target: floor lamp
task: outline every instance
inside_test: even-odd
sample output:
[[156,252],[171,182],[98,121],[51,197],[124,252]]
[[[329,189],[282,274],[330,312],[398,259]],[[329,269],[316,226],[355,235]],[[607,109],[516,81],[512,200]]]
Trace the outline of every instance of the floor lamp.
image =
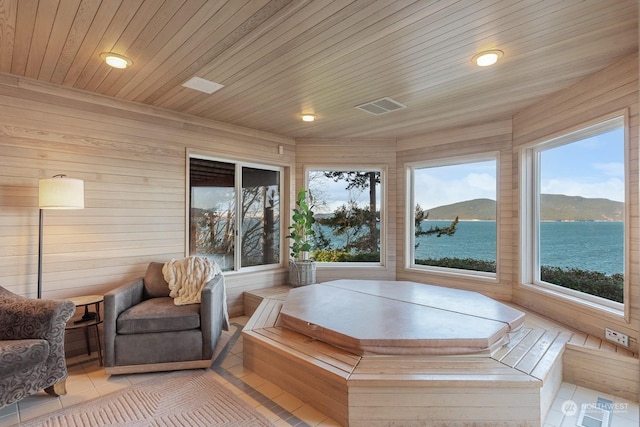
[[46,209],[80,209],[84,208],[84,182],[79,179],[68,178],[63,173],[49,178],[39,180],[39,235],[38,258],[38,272],[37,295],[38,300],[42,297],[42,260],[43,238],[43,211]]

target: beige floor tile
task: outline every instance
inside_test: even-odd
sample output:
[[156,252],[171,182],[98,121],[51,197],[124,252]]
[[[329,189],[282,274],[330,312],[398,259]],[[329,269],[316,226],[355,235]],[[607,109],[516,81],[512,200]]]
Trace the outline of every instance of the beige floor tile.
[[[91,358],[80,356],[68,360],[69,374],[67,381],[67,395],[55,398],[41,392],[23,399],[19,404],[14,404],[0,410],[0,427],[8,427],[18,425],[22,416],[22,421],[98,397],[153,378],[168,374],[163,372],[153,373],[109,376],[104,373],[104,368],[100,366],[94,354]],[[241,335],[221,365],[226,371],[242,381],[310,426],[327,427],[339,427],[338,423],[262,377],[243,367],[242,360],[243,343]],[[593,402],[599,397],[611,398],[617,403],[626,403],[625,409],[615,413],[610,427],[638,427],[638,404],[609,396],[604,394],[567,383],[562,383],[545,423],[545,427],[575,427],[576,416],[572,417],[564,416],[559,409],[564,400],[575,399],[578,404]],[[263,405],[264,402],[252,398],[236,386],[234,382],[216,373],[216,380],[231,392],[238,396],[261,413],[276,426],[289,427],[289,423]],[[247,316],[231,319],[235,323],[246,324]]]
[[45,405],[52,406],[52,404],[57,405],[60,407],[59,403],[58,398],[49,395],[43,391],[41,391],[26,397],[17,403],[19,412],[32,409],[36,407]]
[[120,384],[111,384],[98,389],[98,393],[102,396],[104,396],[121,390],[125,389],[131,385],[131,384],[122,383]]
[[39,404],[32,406],[28,406],[23,408],[20,401],[18,405],[19,409],[19,414],[21,421],[26,421],[33,418],[53,412],[63,408],[59,399],[47,395],[48,400],[39,402]]
[[17,403],[13,403],[0,409],[0,418],[19,412],[18,411]]
[[215,379],[222,385],[226,387],[228,386],[230,387],[232,386],[229,382],[225,377],[218,375],[220,374],[215,373]]
[[59,398],[63,407],[66,408],[76,404],[100,397],[101,396],[95,388],[78,393],[79,392],[72,392]]
[[273,401],[291,413],[303,406],[304,402],[299,399],[288,393],[284,393],[280,395],[273,399]]
[[242,378],[247,375],[252,374],[253,372],[247,369],[242,365],[236,365],[226,370],[233,375],[238,378]]
[[274,422],[280,420],[279,416],[267,408],[261,405],[255,407],[256,410],[266,417],[269,421]]
[[165,371],[159,373],[143,373],[126,375],[126,379],[132,384],[138,384],[145,381],[161,376],[166,375]]
[[317,427],[341,427],[341,425],[336,421],[330,418],[327,418],[317,425],[319,426]]
[[66,388],[68,393],[80,393],[96,389],[94,383],[86,374],[81,376],[76,376],[72,378],[68,378],[66,384]]
[[233,323],[237,323],[243,326],[248,322],[249,318],[249,316],[238,316],[240,317],[235,317],[230,321]]
[[306,404],[292,412],[295,416],[304,422],[312,426],[316,426],[326,419],[328,419],[326,415],[320,412],[309,405]]
[[638,419],[634,420],[626,419],[620,418],[622,419],[615,419],[613,422],[615,427],[636,427],[640,424]]
[[266,381],[257,387],[254,387],[255,389],[268,398],[273,400],[275,397],[279,396],[284,393],[284,390],[270,382]]
[[246,403],[253,408],[258,408],[256,407],[261,406],[260,403],[245,393],[241,393],[237,395],[237,396]]
[[16,408],[16,411],[12,413],[1,416],[0,417],[0,427],[9,427],[18,424],[20,421],[18,413]]
[[235,355],[242,355],[243,351],[243,343],[241,342],[237,342],[231,347],[230,352]]
[[220,366],[224,369],[228,370],[233,367],[236,366],[241,366],[243,363],[243,359],[238,356],[233,354],[229,354],[221,364]]
[[252,373],[251,374],[244,376],[242,379],[245,384],[247,384],[255,389],[261,385],[266,383],[266,380],[262,377],[256,374]]

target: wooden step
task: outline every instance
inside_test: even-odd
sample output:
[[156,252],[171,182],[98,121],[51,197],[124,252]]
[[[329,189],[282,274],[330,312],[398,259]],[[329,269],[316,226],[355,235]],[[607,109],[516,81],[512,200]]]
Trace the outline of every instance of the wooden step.
[[307,337],[298,333],[278,327],[278,315],[282,300],[264,299],[256,309],[243,331],[243,361],[246,368],[265,378],[303,401],[312,402],[312,406],[344,425],[348,425],[348,393],[347,380],[359,362],[360,357],[330,345]]
[[638,355],[626,349],[590,335],[580,334],[575,334],[571,341],[567,343],[563,359],[565,381],[581,386],[624,398],[636,402],[640,401],[640,365]]
[[547,331],[542,329],[522,328],[522,330],[512,336],[510,343],[494,353],[493,358],[517,370],[544,381],[548,376],[553,364],[561,357],[564,350],[565,344],[571,339],[571,333],[555,331]]
[[419,425],[420,420],[440,421],[452,426],[468,424],[468,420],[474,420],[476,426],[509,425],[535,425],[545,418],[562,380],[637,401],[639,377],[637,355],[596,338],[584,335],[528,311],[526,324],[516,332],[509,334],[509,343],[494,352],[490,357],[357,355],[282,327],[279,322],[279,311],[290,287],[279,287],[254,293],[245,298],[253,315],[244,330],[245,366],[344,425],[359,426],[384,426],[400,420],[406,425]]
[[291,287],[284,285],[282,286],[272,287],[252,290],[251,292],[244,292],[243,297],[244,315],[251,316],[264,299],[272,299],[284,301]]
[[282,300],[265,298],[255,310],[250,320],[243,330],[244,362],[245,367],[260,375],[344,425],[357,426],[381,426],[400,421],[410,426],[425,419],[433,420],[440,416],[451,425],[464,425],[465,420],[474,420],[476,426],[519,425],[525,420],[531,425],[538,425],[546,414],[561,381],[561,348],[568,335],[558,332],[548,333],[543,330],[528,329],[512,335],[510,344],[491,357],[465,356],[431,356],[357,355],[279,326],[278,311],[282,304]]

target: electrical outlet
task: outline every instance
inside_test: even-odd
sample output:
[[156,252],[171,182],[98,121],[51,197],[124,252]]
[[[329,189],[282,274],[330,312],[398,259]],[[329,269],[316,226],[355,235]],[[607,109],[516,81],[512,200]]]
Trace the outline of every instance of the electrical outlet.
[[608,328],[605,328],[605,338],[619,345],[621,345],[627,347],[629,346],[629,336],[613,330]]

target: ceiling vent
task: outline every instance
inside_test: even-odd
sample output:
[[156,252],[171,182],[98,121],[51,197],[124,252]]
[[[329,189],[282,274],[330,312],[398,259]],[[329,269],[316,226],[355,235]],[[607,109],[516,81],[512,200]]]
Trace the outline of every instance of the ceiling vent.
[[217,83],[198,77],[194,77],[182,84],[182,86],[202,92],[209,94],[211,94],[224,87],[224,85]]
[[407,108],[406,106],[388,97],[385,97],[380,99],[362,104],[355,107],[361,110],[374,115],[380,115],[388,113],[394,111]]

